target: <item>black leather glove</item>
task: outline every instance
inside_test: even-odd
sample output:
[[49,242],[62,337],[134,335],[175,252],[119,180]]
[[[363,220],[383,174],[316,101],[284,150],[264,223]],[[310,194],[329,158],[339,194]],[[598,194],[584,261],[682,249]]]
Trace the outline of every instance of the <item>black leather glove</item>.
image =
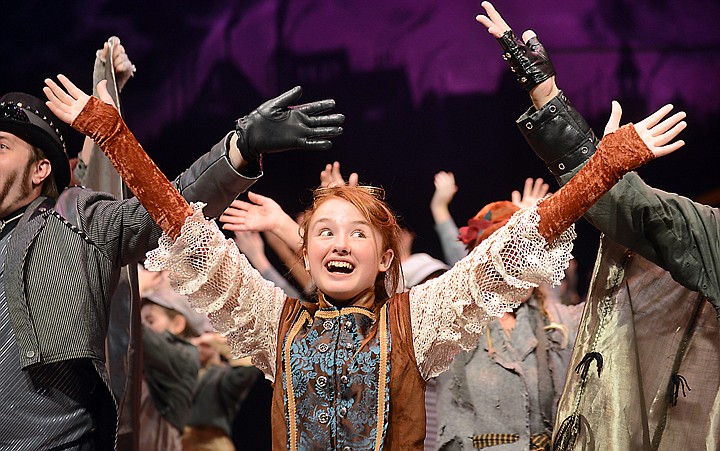
[[532,37],[524,44],[521,39],[516,37],[512,30],[508,30],[497,40],[504,52],[503,57],[510,65],[511,69],[515,74],[517,79],[527,92],[542,82],[555,75],[556,71],[543,46],[536,37]]
[[335,107],[334,100],[328,99],[291,107],[302,95],[302,88],[298,86],[277,97],[265,102],[249,114],[236,121],[237,145],[244,160],[249,162],[257,160],[261,154],[279,152],[293,149],[316,150],[326,150],[332,147],[332,142],[328,139],[340,135],[342,131],[341,125],[344,121],[344,114],[322,114]]

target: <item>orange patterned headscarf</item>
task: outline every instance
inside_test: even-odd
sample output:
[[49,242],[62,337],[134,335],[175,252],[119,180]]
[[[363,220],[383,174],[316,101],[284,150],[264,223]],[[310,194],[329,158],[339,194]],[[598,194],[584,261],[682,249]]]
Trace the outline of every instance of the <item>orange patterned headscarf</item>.
[[474,248],[498,229],[506,224],[509,219],[515,212],[519,210],[519,207],[509,201],[498,201],[489,204],[484,207],[472,218],[468,221],[468,225],[460,228],[458,239],[464,243],[468,252]]

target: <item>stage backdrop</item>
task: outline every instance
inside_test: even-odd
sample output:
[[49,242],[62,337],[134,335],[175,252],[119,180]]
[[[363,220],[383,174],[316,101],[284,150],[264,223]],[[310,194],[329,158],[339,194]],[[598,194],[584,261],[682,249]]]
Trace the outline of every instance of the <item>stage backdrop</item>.
[[[41,95],[42,79],[63,72],[89,91],[95,50],[111,35],[119,35],[138,71],[122,93],[125,119],[149,153],[171,178],[230,130],[235,119],[266,99],[300,83],[305,89],[305,100],[335,97],[338,111],[347,114],[346,130],[332,151],[312,154],[290,153],[265,158],[266,175],[253,189],[275,198],[291,213],[304,208],[325,162],[340,161],[345,171],[359,171],[362,181],[383,185],[388,191],[388,200],[418,236],[415,249],[441,256],[427,204],[433,192],[433,175],[439,170],[454,171],[460,189],[451,208],[458,223],[462,223],[487,202],[508,197],[529,176],[550,177],[515,129],[514,119],[530,105],[527,97],[510,76],[496,43],[473,17],[481,11],[480,1],[394,0],[266,0],[185,2],[181,1],[91,1],[53,2],[30,0],[3,7],[0,84],[2,91],[21,90]],[[636,121],[668,101],[689,112],[686,149],[639,170],[655,186],[717,203],[718,163],[717,125],[720,119],[720,5],[716,0],[540,0],[536,1],[504,0],[495,4],[519,33],[533,27],[549,51],[558,70],[558,84],[601,133],[613,98],[623,103],[626,121]],[[598,233],[581,223],[576,255],[585,274],[592,266]],[[82,139],[73,135],[71,153],[78,151]]]

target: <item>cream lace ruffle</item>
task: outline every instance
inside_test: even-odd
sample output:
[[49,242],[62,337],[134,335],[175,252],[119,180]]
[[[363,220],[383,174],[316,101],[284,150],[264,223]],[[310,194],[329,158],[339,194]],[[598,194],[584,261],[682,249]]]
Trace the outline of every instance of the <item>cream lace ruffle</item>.
[[[504,228],[500,229],[442,276],[415,287],[410,292],[411,314],[415,356],[424,378],[434,377],[446,370],[457,353],[476,347],[484,326],[495,318],[515,308],[531,288],[543,282],[559,284],[569,263],[575,233],[573,228],[566,231],[549,246],[536,230],[539,219],[535,206],[515,214]],[[263,278],[239,251],[233,241],[225,238],[214,222],[204,219],[200,204],[193,204],[195,213],[185,221],[181,235],[174,243],[165,235],[160,239],[158,248],[147,254],[146,266],[152,271],[167,270],[173,288],[189,297],[191,305],[200,312],[206,313],[214,327],[226,337],[233,353],[239,357],[251,355],[254,363],[270,380],[274,380],[278,330],[281,312],[287,297],[282,290]]]
[[264,373],[269,380],[274,380],[277,348],[277,337],[281,311],[287,298],[283,290],[263,278],[250,264],[231,239],[226,239],[214,221],[207,221],[202,214],[203,204],[193,204],[194,214],[188,218],[182,228],[180,237],[174,242],[165,235],[160,238],[158,248],[147,254],[146,267],[153,271],[166,270],[173,288],[180,293],[187,295],[193,308],[207,315],[215,329],[225,336],[235,357],[252,356],[253,364]]
[[576,235],[572,227],[549,245],[536,229],[540,219],[535,206],[518,212],[511,218],[506,226],[498,230],[442,276],[410,289],[410,304],[415,356],[422,375],[427,379],[434,377],[448,369],[452,360],[460,351],[474,349],[485,325],[506,312],[512,311],[527,295],[529,289],[543,282],[559,284],[569,263],[574,239]]

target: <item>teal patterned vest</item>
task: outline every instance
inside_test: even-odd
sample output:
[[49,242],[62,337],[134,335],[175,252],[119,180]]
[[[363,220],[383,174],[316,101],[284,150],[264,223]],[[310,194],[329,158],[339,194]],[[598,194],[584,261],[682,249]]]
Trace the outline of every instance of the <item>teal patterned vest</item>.
[[386,303],[379,311],[379,316],[367,306],[373,306],[373,292],[366,292],[350,306],[338,308],[329,304],[320,295],[320,307],[313,315],[303,308],[283,340],[281,377],[284,391],[288,432],[288,449],[365,449],[381,449],[385,438],[389,408],[390,354],[392,341],[389,328]]

